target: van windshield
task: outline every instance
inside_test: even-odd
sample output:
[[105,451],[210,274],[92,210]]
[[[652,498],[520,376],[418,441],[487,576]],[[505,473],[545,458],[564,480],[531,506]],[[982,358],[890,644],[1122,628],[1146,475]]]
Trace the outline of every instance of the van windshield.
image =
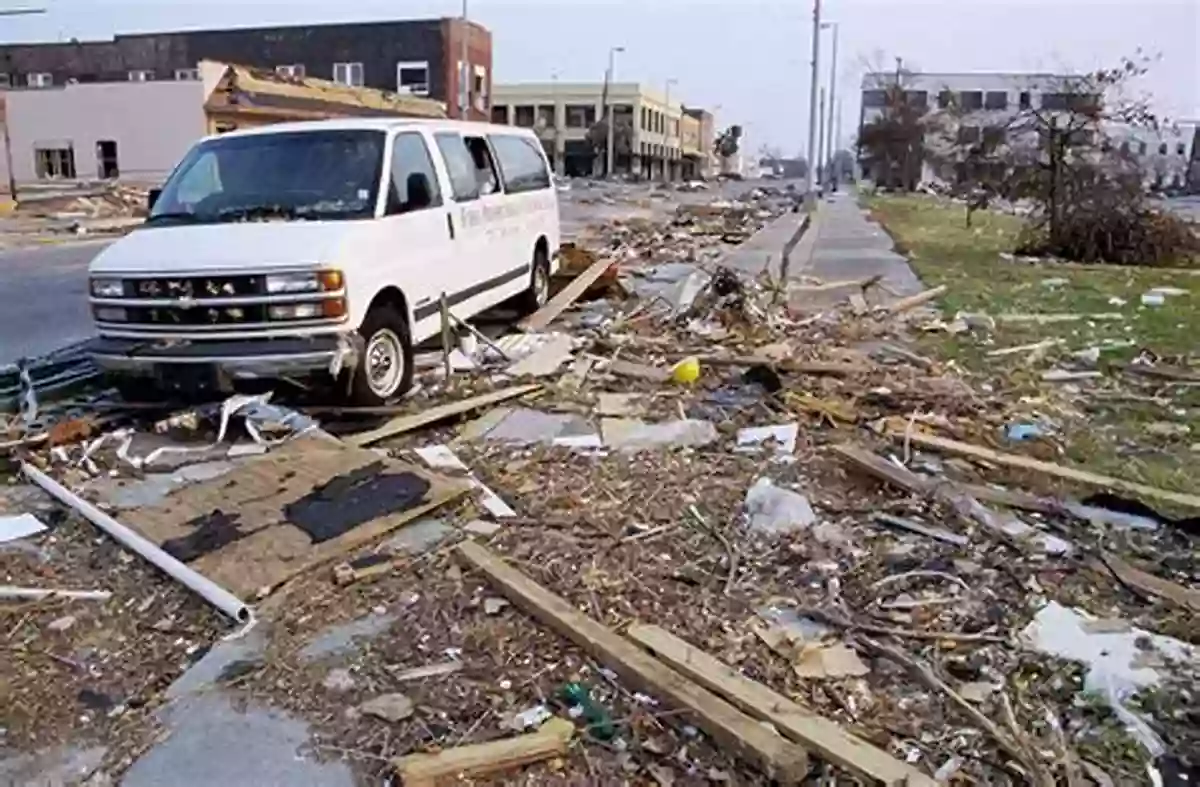
[[378,130],[330,130],[274,133],[214,138],[193,147],[168,179],[148,218],[149,223],[210,223],[228,221],[331,219],[353,219],[373,216],[380,179],[386,135]]

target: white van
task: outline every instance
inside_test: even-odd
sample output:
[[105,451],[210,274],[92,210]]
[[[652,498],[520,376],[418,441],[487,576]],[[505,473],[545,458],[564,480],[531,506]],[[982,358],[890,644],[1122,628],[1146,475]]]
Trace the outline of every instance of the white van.
[[530,131],[514,127],[452,121],[379,118],[280,124],[206,138],[195,144],[152,200],[146,224],[105,250],[90,265],[90,304],[99,336],[90,346],[94,360],[130,398],[165,388],[229,390],[238,379],[335,377],[355,404],[380,404],[409,390],[413,374],[413,346],[441,332],[440,298],[444,295],[452,315],[463,320],[512,298],[529,312],[545,304],[560,245],[557,195],[540,140]]

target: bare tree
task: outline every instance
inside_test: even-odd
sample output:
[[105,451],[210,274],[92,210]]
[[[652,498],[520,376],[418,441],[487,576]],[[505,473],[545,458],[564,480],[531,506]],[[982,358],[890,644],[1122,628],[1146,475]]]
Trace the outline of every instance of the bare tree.
[[865,170],[872,173],[877,184],[885,188],[907,190],[915,189],[920,180],[926,152],[926,136],[934,119],[928,112],[928,94],[923,91],[910,90],[911,73],[902,67],[898,58],[896,70],[889,74],[877,70],[869,72],[866,81],[871,87],[864,93],[864,101],[872,104],[871,110],[879,110],[879,114],[863,124],[860,130],[858,141],[859,158]]

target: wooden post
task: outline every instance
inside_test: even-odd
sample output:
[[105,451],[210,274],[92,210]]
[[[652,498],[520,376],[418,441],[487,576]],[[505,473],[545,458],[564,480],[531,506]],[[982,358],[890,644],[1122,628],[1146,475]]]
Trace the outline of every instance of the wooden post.
[[441,319],[441,331],[443,358],[445,373],[448,382],[452,372],[450,355],[452,351],[452,327],[446,294],[442,292],[439,299]]

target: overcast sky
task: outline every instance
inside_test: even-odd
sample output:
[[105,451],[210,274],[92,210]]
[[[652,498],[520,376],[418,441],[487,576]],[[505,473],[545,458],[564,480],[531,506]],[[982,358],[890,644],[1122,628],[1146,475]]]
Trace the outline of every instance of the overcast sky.
[[[671,92],[686,103],[718,108],[719,123],[743,123],[751,147],[766,143],[794,153],[804,148],[807,130],[811,16],[811,0],[470,0],[470,15],[493,32],[495,80],[499,82],[548,81],[553,72],[563,81],[602,80],[609,46],[625,46],[617,62],[617,79],[663,86],[668,78],[679,80]],[[893,66],[897,55],[911,68],[936,72],[1089,69],[1112,64],[1140,48],[1162,57],[1143,83],[1163,115],[1200,120],[1200,0],[824,0],[824,17],[840,23],[841,142],[848,145],[857,126],[859,80],[866,64]],[[461,0],[19,0],[0,0],[0,8],[38,6],[48,9],[44,16],[0,18],[2,40],[57,40],[106,38],[121,32],[448,16],[461,14]],[[828,84],[831,36],[822,37],[822,82]]]

